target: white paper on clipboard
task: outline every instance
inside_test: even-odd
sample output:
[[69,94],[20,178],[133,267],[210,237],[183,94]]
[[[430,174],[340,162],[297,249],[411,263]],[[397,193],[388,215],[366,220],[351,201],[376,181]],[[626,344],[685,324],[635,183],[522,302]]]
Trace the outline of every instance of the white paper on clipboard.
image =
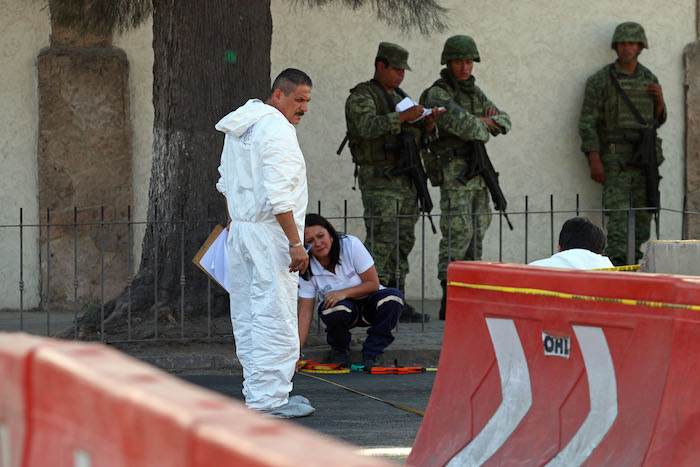
[[198,252],[193,261],[196,265],[225,290],[230,293],[228,288],[229,280],[229,269],[227,245],[228,231],[219,224],[214,229]]

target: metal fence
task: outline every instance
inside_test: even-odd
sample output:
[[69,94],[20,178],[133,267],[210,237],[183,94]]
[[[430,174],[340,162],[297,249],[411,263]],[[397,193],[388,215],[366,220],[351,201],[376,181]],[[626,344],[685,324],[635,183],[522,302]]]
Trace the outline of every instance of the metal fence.
[[[211,228],[219,222],[215,220],[173,220],[134,221],[129,206],[126,220],[106,222],[103,207],[100,212],[100,220],[93,222],[78,222],[78,209],[74,208],[73,223],[52,223],[52,212],[47,210],[45,223],[32,224],[23,222],[23,209],[19,209],[19,223],[0,225],[0,244],[17,241],[17,264],[5,269],[18,272],[17,292],[19,299],[19,310],[5,310],[17,318],[11,328],[50,335],[61,325],[56,323],[56,316],[63,316],[63,330],[73,328],[73,336],[77,336],[76,322],[85,311],[86,299],[79,296],[79,288],[87,281],[94,281],[96,277],[80,277],[78,264],[81,247],[78,231],[94,230],[99,248],[99,266],[98,270],[99,292],[94,298],[91,313],[99,313],[99,335],[104,343],[170,340],[197,340],[232,339],[231,335],[218,333],[212,330],[212,300],[213,288],[218,287],[209,279],[205,290],[189,290],[184,265],[192,259],[185,257],[185,236],[191,226],[203,224]],[[144,340],[132,334],[132,302],[131,289],[134,276],[133,255],[134,227],[154,228],[155,224],[168,224],[177,229],[179,241],[176,247],[180,273],[179,323],[170,323],[170,328],[178,328],[174,335],[160,332],[158,307],[154,306],[152,321],[152,336]],[[577,216],[585,213],[605,226],[606,214],[615,211],[625,211],[628,218],[628,263],[634,263],[635,216],[637,212],[649,208],[604,209],[604,198],[599,208],[582,207],[578,194],[574,205],[569,209],[554,209],[554,195],[549,196],[549,209],[530,210],[529,196],[524,197],[524,210],[507,212],[509,217],[523,221],[517,223],[524,254],[522,259],[509,261],[528,263],[528,251],[533,243],[530,233],[530,222],[536,216],[548,216],[549,244],[551,255],[555,250],[555,215]],[[348,203],[345,199],[342,215],[324,215],[320,200],[315,211],[326,216],[339,230],[365,239],[372,253],[374,249],[374,225],[377,220],[389,217],[395,221],[397,241],[400,234],[398,207],[396,215],[379,217],[371,209],[367,217],[349,215]],[[105,320],[106,286],[123,291],[127,294],[127,333],[125,337],[111,339],[105,333]],[[127,266],[123,278],[105,282],[105,240],[107,229],[124,229],[127,237],[121,252]],[[39,266],[44,277],[39,278],[41,303],[40,310],[25,310],[25,258],[39,255],[38,247],[42,248],[42,262]],[[198,313],[198,318],[206,320],[206,332],[189,333],[185,308],[186,298],[189,293],[206,293],[206,314]],[[482,259],[503,261],[504,233],[504,213],[452,213],[447,216],[448,232],[447,236],[448,250],[451,244],[451,218],[459,216],[471,216],[474,225],[479,216],[494,216],[489,232],[496,228],[498,237],[498,252],[496,256]],[[420,305],[415,308],[423,313],[426,308],[426,225],[429,215],[421,214],[419,218],[420,241],[416,242],[412,255],[420,255]],[[661,222],[677,223],[683,240],[687,229],[687,221],[690,216],[699,216],[700,212],[687,211],[685,198],[681,209],[662,208],[656,217],[656,238],[661,239]],[[52,232],[57,229],[72,230],[72,265],[56,264],[52,259]],[[65,274],[72,269],[72,300],[65,301],[60,310],[52,303],[52,276],[61,271]],[[154,245],[153,305],[157,305],[159,296],[158,275],[158,245]],[[31,229],[37,229],[42,241],[27,248],[25,236]],[[396,276],[397,284],[400,275],[398,241],[396,255],[397,261]],[[417,328],[399,326],[398,332],[415,332]],[[7,328],[9,320],[0,316],[0,329]],[[36,326],[37,313],[44,318],[44,326]],[[322,332],[319,319],[314,317],[316,333]],[[35,324],[30,329],[25,320],[31,314]],[[434,213],[431,218],[440,219],[443,215]],[[420,332],[425,331],[425,323],[421,323]],[[6,284],[12,279],[1,277]]]

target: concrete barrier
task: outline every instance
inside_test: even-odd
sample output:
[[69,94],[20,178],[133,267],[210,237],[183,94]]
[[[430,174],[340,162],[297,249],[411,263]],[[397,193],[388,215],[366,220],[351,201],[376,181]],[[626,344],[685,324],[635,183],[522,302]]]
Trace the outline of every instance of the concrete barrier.
[[641,270],[645,272],[671,274],[693,275],[700,276],[700,240],[656,240],[648,243],[646,252],[641,262]]
[[35,348],[46,343],[43,339],[25,334],[14,335],[10,339],[8,334],[0,333],[0,467],[17,467],[21,466],[27,439],[26,435],[30,428],[27,422],[27,415],[31,408],[31,402],[26,396],[30,383],[28,374],[29,360]]
[[23,334],[0,333],[0,364],[3,371],[0,419],[9,430],[9,455],[2,451],[3,466],[149,466],[201,466],[224,465],[249,466],[292,466],[301,465],[382,466],[386,463],[356,455],[348,446],[305,429],[295,424],[267,417],[248,409],[241,403],[185,382],[101,344],[89,344],[30,337]]
[[563,270],[480,262],[452,263],[448,270],[448,302],[444,341],[438,372],[427,411],[408,463],[416,466],[533,465],[571,466],[582,465],[699,465],[700,457],[696,444],[700,424],[700,334],[700,281],[687,277],[662,275]]

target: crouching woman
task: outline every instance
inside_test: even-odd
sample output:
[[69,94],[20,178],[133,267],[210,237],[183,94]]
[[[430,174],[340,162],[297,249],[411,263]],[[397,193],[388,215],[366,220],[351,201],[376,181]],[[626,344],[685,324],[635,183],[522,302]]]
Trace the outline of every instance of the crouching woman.
[[377,365],[379,358],[394,339],[392,332],[403,310],[403,297],[399,289],[383,287],[379,282],[373,258],[359,239],[350,235],[339,235],[330,223],[323,217],[317,214],[306,214],[304,240],[309,252],[310,258],[309,267],[299,280],[299,327],[300,343],[302,348],[307,337],[312,319],[315,297],[319,296],[318,312],[327,329],[327,341],[331,348],[331,361],[347,368],[351,336],[350,329],[357,327],[368,327],[366,340],[363,345],[362,356],[366,371]]

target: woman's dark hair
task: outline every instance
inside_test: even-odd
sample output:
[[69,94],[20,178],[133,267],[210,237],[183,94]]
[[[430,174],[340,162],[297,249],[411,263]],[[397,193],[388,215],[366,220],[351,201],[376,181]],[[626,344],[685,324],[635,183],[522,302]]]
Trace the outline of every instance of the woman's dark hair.
[[[332,239],[332,244],[329,252],[330,260],[329,268],[333,268],[340,263],[340,236],[329,221],[322,216],[318,214],[311,213],[306,215],[305,220],[305,227],[318,226],[322,227],[327,230]],[[309,266],[304,274],[302,274],[302,278],[309,281],[312,276],[311,268],[309,263]]]

